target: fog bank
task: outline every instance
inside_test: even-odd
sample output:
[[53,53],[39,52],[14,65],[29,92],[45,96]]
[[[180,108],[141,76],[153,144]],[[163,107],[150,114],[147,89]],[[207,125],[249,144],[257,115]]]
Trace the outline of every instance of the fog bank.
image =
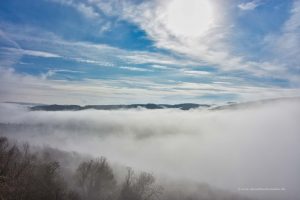
[[[172,179],[185,179],[208,184],[234,192],[264,199],[297,199],[300,195],[297,190],[300,186],[300,177],[299,173],[300,165],[299,147],[300,143],[300,101],[284,101],[266,104],[259,106],[233,110],[217,110],[213,111],[197,110],[184,111],[172,109],[160,110],[126,110],[104,111],[95,110],[51,112],[43,111],[28,111],[25,107],[12,104],[1,104],[0,111],[1,134],[22,141],[26,141],[34,145],[46,145],[66,151],[73,151],[94,156],[102,155],[112,161],[138,169],[153,172],[162,177],[168,177]],[[252,188],[282,189],[276,190],[246,191]]]

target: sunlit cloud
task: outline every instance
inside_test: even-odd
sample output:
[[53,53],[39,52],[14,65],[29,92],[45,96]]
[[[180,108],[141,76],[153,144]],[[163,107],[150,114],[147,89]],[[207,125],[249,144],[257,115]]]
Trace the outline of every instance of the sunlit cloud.
[[[207,103],[221,103],[225,101],[221,96],[234,95],[239,95],[240,101],[244,101],[273,98],[298,96],[300,89],[284,88],[251,86],[240,83],[237,85],[221,82],[211,83],[175,82],[164,82],[160,83],[144,77],[138,78],[122,78],[106,80],[91,79],[77,80],[72,81],[59,79],[48,79],[59,73],[72,74],[82,72],[61,70],[50,70],[38,77],[30,75],[22,75],[18,74],[12,69],[2,69],[0,75],[1,93],[0,102],[12,101],[40,103],[57,104],[78,104],[82,105],[91,104],[123,104],[124,102],[131,103],[147,103],[151,102],[158,103],[165,103],[170,102],[174,103],[183,102],[186,100],[194,102]],[[205,97],[209,95],[221,97],[220,99],[212,100]]]
[[300,1],[297,0],[293,2],[292,7],[290,11],[290,15],[281,28],[281,31],[278,33],[271,33],[265,36],[265,41],[266,45],[273,54],[271,55],[280,59],[277,59],[290,67],[288,68],[295,68],[299,69],[299,56],[300,50],[299,46],[300,42],[300,5]]
[[[162,98],[158,98],[159,94],[149,100],[167,99],[175,96],[181,82],[204,86],[206,84],[216,87],[216,83],[226,82],[230,84],[217,84],[226,94],[234,93],[236,100],[253,99],[260,98],[254,92],[266,91],[264,98],[297,95],[299,83],[297,58],[298,48],[298,1],[294,2],[282,23],[278,25],[279,32],[273,31],[261,36],[262,40],[252,44],[251,51],[247,51],[248,46],[242,47],[246,51],[239,51],[242,44],[238,41],[245,41],[249,35],[254,34],[255,30],[249,30],[244,36],[245,31],[241,25],[244,17],[248,12],[239,12],[238,9],[254,7],[268,5],[259,1],[238,2],[233,0],[229,1],[198,1],[190,0],[184,3],[176,0],[168,1],[96,1],[52,0],[47,3],[60,4],[60,9],[69,8],[69,12],[84,16],[85,23],[91,23],[97,30],[97,34],[92,34],[79,30],[70,37],[65,36],[71,33],[50,30],[31,24],[14,24],[5,20],[1,22],[1,69],[15,69],[14,75],[21,73],[34,77],[48,79],[56,79],[72,84],[76,81],[82,81],[98,79],[99,83],[105,81],[105,85],[114,86],[115,80],[134,79],[139,81],[132,81],[131,86],[146,80],[158,84],[155,89],[162,89]],[[127,49],[126,45],[121,47],[117,43],[108,45],[105,41],[111,37],[122,37],[128,33],[128,29],[134,29],[129,37],[146,38],[149,43],[141,49]],[[192,93],[184,92],[185,97],[194,101],[207,94],[201,91]],[[253,49],[262,49],[262,54],[255,59],[250,59]],[[63,73],[57,69],[80,71],[85,73]],[[121,34],[111,33],[116,29]],[[259,12],[258,9],[252,12]],[[146,96],[140,98],[146,99]]]
[[259,0],[254,0],[256,1],[252,1],[244,3],[239,4],[238,7],[239,8],[242,10],[253,10],[259,6],[260,2]]
[[162,17],[161,21],[168,31],[172,34],[176,36],[189,37],[198,37],[206,33],[214,24],[214,18],[215,12],[213,9],[213,7],[209,1],[193,1],[183,2],[179,0],[174,0],[169,3],[164,11],[166,13]]
[[27,55],[32,56],[40,57],[51,58],[57,58],[62,57],[56,54],[42,51],[38,51],[25,49],[7,48],[2,48],[2,50],[7,51],[13,54]]
[[50,1],[59,3],[63,5],[66,5],[72,7],[85,16],[85,17],[93,19],[98,18],[100,15],[95,11],[93,7],[86,4],[85,2],[79,3],[77,1],[71,0],[50,0]]
[[132,71],[149,72],[153,71],[152,70],[148,69],[133,67],[122,66],[119,68],[124,69]]

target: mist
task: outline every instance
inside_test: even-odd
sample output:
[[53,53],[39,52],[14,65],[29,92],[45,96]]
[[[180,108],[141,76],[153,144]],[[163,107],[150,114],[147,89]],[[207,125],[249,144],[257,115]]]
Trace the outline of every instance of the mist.
[[[113,162],[136,169],[152,172],[162,181],[185,180],[200,183],[208,184],[214,187],[255,198],[264,199],[297,199],[300,195],[299,189],[300,185],[300,158],[299,154],[300,138],[300,100],[285,100],[265,104],[233,109],[215,110],[193,110],[185,111],[174,109],[152,110],[141,109],[104,111],[96,110],[70,111],[30,111],[24,106],[6,103],[1,104],[0,111],[1,135],[37,146],[47,146],[68,152],[74,152],[93,157],[104,156]],[[251,190],[251,188],[268,188],[272,190]]]

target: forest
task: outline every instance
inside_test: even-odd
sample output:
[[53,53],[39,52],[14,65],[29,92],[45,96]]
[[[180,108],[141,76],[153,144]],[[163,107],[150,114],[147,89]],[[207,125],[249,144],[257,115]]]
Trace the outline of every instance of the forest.
[[[193,190],[182,183],[175,183],[164,187],[157,183],[156,179],[151,173],[143,172],[136,173],[132,168],[127,167],[123,167],[124,176],[118,176],[113,168],[106,158],[102,157],[94,159],[82,158],[78,155],[71,155],[71,153],[45,147],[32,147],[26,143],[19,143],[11,140],[6,137],[0,137],[0,200],[62,200],[127,200],[182,199],[190,200],[197,199],[249,199],[224,191],[213,189],[206,185],[199,185]],[[79,163],[76,167],[67,167],[67,161],[73,160],[73,163]],[[76,159],[81,161],[74,162]]]

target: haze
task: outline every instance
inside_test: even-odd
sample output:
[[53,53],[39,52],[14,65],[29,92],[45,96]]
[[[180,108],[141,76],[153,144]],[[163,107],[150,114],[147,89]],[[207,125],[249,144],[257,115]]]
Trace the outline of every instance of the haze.
[[[299,132],[300,104],[299,100],[284,100],[260,105],[260,104],[233,109],[215,110],[197,110],[183,111],[175,109],[153,110],[140,109],[128,110],[103,111],[95,110],[46,112],[48,111],[29,111],[23,106],[17,106],[13,104],[1,104],[1,123],[19,124],[19,127],[3,129],[9,138],[26,141],[31,144],[41,146],[45,145],[66,151],[72,151],[96,157],[102,155],[117,163],[137,169],[153,172],[160,177],[168,177],[169,179],[186,180],[209,184],[215,187],[250,196],[269,199],[295,199],[299,194],[300,179],[298,171],[300,164],[300,158],[298,154],[300,138]],[[276,188],[283,189],[286,191],[242,191],[238,188]]]

